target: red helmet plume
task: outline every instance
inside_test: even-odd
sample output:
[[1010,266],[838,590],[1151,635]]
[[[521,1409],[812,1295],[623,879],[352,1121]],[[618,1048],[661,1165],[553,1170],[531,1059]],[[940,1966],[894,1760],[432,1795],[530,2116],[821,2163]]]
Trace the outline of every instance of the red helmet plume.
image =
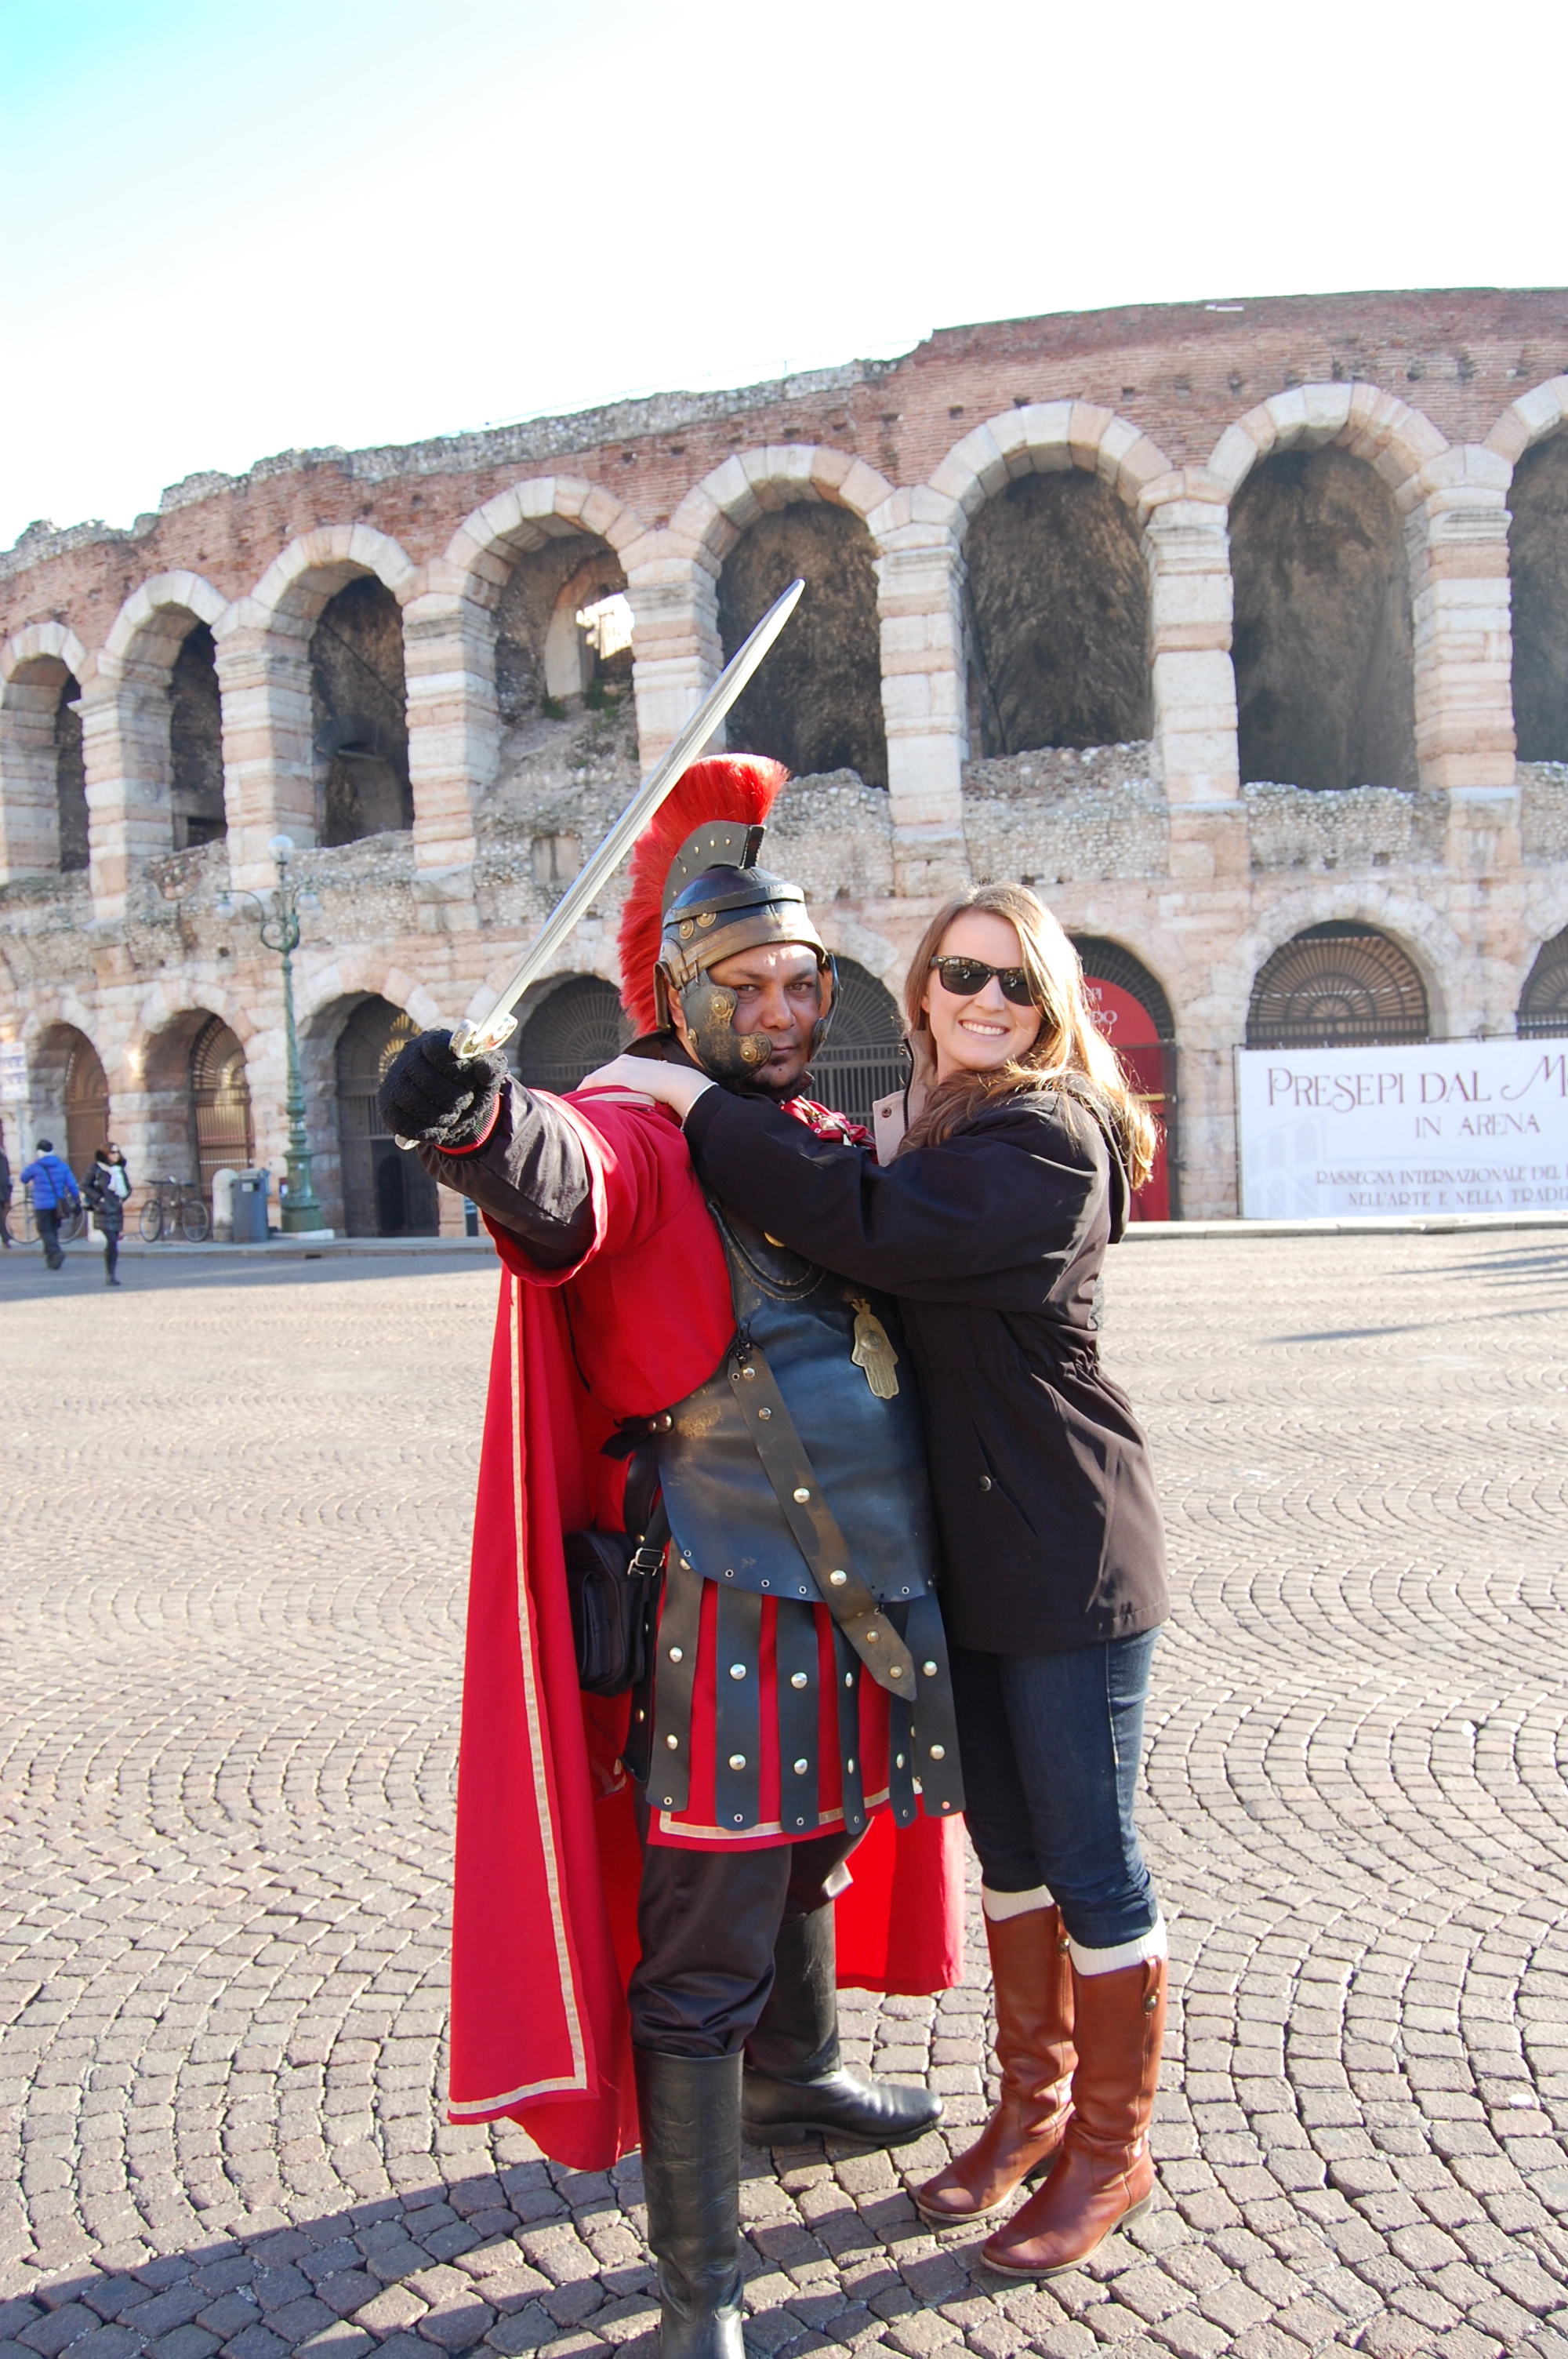
[[687,768],[634,845],[618,937],[622,1006],[641,1034],[656,1029],[658,1020],[653,975],[660,952],[663,894],[669,869],[683,843],[697,829],[717,821],[762,825],[789,774],[784,765],[767,757],[739,754],[700,759]]

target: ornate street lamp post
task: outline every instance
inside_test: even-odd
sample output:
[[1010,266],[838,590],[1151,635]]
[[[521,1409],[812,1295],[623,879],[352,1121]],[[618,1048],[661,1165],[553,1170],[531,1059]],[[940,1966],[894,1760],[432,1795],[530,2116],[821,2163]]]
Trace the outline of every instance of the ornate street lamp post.
[[269,907],[258,895],[246,891],[224,894],[218,902],[219,914],[238,914],[234,905],[241,899],[252,902],[263,945],[278,952],[281,958],[287,1067],[286,1109],[288,1129],[287,1154],[287,1197],[281,1211],[281,1228],[288,1234],[319,1230],[321,1224],[320,1207],[313,1188],[311,1151],[308,1142],[293,996],[291,959],[301,940],[300,908],[311,905],[290,878],[287,866],[296,848],[288,836],[280,834],[270,840],[267,848],[276,866],[277,881]]

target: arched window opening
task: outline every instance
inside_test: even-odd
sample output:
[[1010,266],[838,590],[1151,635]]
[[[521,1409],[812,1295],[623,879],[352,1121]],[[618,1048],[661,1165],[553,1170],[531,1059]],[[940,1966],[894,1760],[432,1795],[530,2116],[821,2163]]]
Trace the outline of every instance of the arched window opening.
[[192,1136],[195,1148],[197,1184],[211,1206],[213,1177],[220,1169],[248,1169],[254,1162],[254,1136],[244,1053],[237,1036],[215,1015],[205,1022],[192,1041],[189,1064]]
[[594,704],[613,701],[631,679],[630,610],[623,571],[608,543],[568,530],[539,549],[524,554],[514,566],[496,609],[496,692],[501,719],[508,730],[537,718],[564,718],[573,699]]
[[333,847],[413,826],[413,805],[409,769],[406,682],[401,612],[392,592],[374,576],[353,579],[329,601],[317,623],[309,647],[320,842]]
[[1075,469],[1021,476],[981,509],[970,527],[966,547],[971,745],[988,758],[1047,748],[1083,748],[1147,740],[1152,728],[1148,571],[1138,529],[1123,500],[1097,476]]
[[586,1074],[618,1054],[633,1036],[633,1027],[623,1013],[616,988],[600,977],[579,975],[566,979],[540,1002],[520,1033],[516,1051],[518,1078],[526,1085],[562,1094],[577,1089]]
[[775,599],[798,576],[806,589],[787,629],[729,717],[730,749],[761,753],[783,761],[797,777],[850,768],[868,785],[885,789],[888,778],[873,544],[864,523],[849,511],[825,504],[803,502],[763,516],[743,534],[724,562],[719,586],[719,620],[725,660],[731,657]]
[[89,826],[82,730],[79,703],[81,692],[76,679],[67,672],[60,687],[55,711],[53,733],[56,796],[59,825],[59,867],[62,872],[83,871],[89,866]]
[[212,632],[200,622],[188,634],[174,660],[169,686],[170,788],[173,847],[177,852],[222,838],[226,833],[220,689]]
[[897,1003],[881,982],[850,958],[837,958],[838,991],[827,1043],[813,1061],[808,1089],[822,1103],[870,1126],[874,1102],[902,1087],[907,1067],[903,1045],[903,1027]]
[[1510,491],[1509,560],[1512,589],[1513,646],[1513,701],[1519,759],[1527,762],[1568,762],[1568,435],[1560,434],[1528,451],[1516,468]]
[[1100,1027],[1115,1049],[1127,1078],[1155,1118],[1160,1136],[1154,1168],[1147,1183],[1133,1195],[1130,1216],[1136,1220],[1164,1220],[1178,1216],[1175,1188],[1177,1099],[1174,1026],[1168,998],[1162,985],[1141,962],[1120,945],[1101,937],[1073,937],[1083,963],[1087,991]]
[[1235,599],[1234,650],[1241,778],[1323,791],[1370,785],[1400,788],[1415,783],[1413,660],[1411,605],[1401,525],[1390,494],[1371,467],[1341,449],[1278,453],[1254,467],[1235,497],[1230,529]]
[[379,1106],[379,1087],[394,1060],[419,1028],[410,1016],[380,997],[364,1001],[349,1018],[339,1041],[336,1058],[337,1102],[346,1233],[352,1235],[435,1234],[438,1227],[438,1188],[414,1153],[401,1149],[384,1126]]
[[1248,1020],[1246,1044],[1249,1049],[1318,1048],[1339,1045],[1390,1046],[1420,1043],[1430,1038],[1428,1005],[1423,980],[1404,951],[1382,932],[1355,922],[1332,922],[1310,928],[1274,951],[1255,980]]
[[89,859],[89,833],[79,684],[58,657],[41,656],[20,664],[0,692],[0,737],[5,804],[2,873],[16,876],[86,870]]
[[1561,1037],[1568,1035],[1568,929],[1542,944],[1523,989],[1516,1017],[1516,1031],[1520,1038]]

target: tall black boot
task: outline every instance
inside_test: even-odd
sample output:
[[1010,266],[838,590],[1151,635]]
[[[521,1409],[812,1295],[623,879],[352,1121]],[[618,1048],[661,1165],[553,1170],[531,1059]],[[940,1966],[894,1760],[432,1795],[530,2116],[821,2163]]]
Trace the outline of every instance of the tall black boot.
[[942,2116],[942,2100],[931,2092],[873,2078],[841,2062],[838,2027],[834,1905],[829,1904],[783,1926],[774,1947],[774,1984],[748,2047],[742,2090],[742,2127],[752,2145],[776,2144],[812,2135],[831,2135],[873,2147],[897,2147],[921,2137]]
[[687,2059],[636,2048],[633,2056],[642,2131],[642,2154],[650,2245],[656,2259],[661,2313],[660,2359],[744,2359],[741,2325],[739,2205],[741,2057]]

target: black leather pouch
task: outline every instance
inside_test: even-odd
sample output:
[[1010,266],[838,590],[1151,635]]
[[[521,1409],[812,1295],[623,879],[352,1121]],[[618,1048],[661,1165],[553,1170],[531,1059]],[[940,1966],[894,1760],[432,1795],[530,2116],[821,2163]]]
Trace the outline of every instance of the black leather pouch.
[[584,1691],[600,1696],[617,1696],[638,1685],[645,1676],[663,1568],[663,1542],[651,1533],[641,1541],[627,1533],[586,1530],[565,1537],[566,1568],[579,1685]]
[[567,1534],[564,1543],[568,1589],[579,1685],[585,1692],[611,1698],[644,1683],[650,1665],[669,1524],[655,1492],[657,1477],[651,1452],[639,1452],[628,1473],[624,1513],[632,1529],[619,1532],[592,1529]]

